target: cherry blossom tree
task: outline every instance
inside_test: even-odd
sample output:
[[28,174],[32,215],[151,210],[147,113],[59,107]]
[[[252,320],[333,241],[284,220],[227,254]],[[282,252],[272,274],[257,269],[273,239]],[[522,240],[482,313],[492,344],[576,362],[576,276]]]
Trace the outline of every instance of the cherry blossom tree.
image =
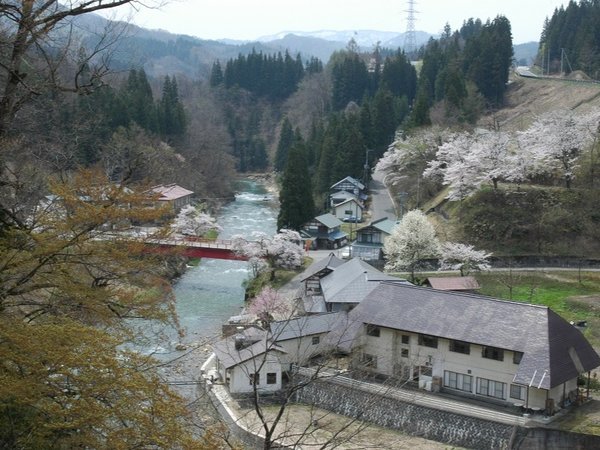
[[462,277],[474,271],[485,271],[490,269],[489,258],[493,255],[480,250],[476,250],[473,246],[466,244],[451,242],[441,243],[440,251],[441,255],[440,260],[440,270],[459,270]]
[[427,165],[434,157],[440,142],[448,138],[449,131],[435,128],[428,130],[421,130],[406,137],[403,133],[397,133],[395,140],[377,163],[375,170],[384,174],[384,183],[389,188],[400,189],[416,195],[418,204],[420,194],[419,189],[424,187],[418,182],[414,184],[414,179],[419,179]]
[[412,282],[415,278],[414,273],[421,265],[425,259],[438,257],[439,251],[439,243],[434,229],[432,225],[428,220],[424,213],[418,210],[413,210],[405,214],[401,221],[393,228],[391,233],[385,241],[383,249],[387,259],[385,267],[385,271],[409,270]]
[[598,111],[583,115],[575,115],[571,110],[557,110],[542,115],[525,131],[519,134],[520,147],[528,152],[531,159],[537,163],[533,165],[537,172],[558,176],[564,180],[566,188],[570,188],[579,164],[579,159],[586,146],[592,145],[594,136],[590,131],[598,121],[599,115]]
[[246,236],[236,235],[232,237],[232,247],[233,251],[248,258],[252,264],[253,261],[262,260],[266,263],[264,267],[257,267],[255,276],[262,270],[267,269],[271,271],[271,279],[275,278],[275,271],[277,268],[290,269],[295,269],[301,267],[303,263],[304,251],[300,244],[302,239],[297,231],[283,229],[273,236],[260,232],[254,232],[248,239]]
[[434,160],[430,161],[423,175],[427,177],[437,178],[445,185],[450,187],[448,198],[452,200],[459,200],[471,195],[487,182],[497,189],[499,181],[507,179],[509,175],[508,161],[514,146],[512,136],[506,132],[477,129],[473,133],[461,132],[451,136],[448,141],[439,146]]
[[181,209],[171,225],[172,230],[177,233],[180,234],[199,237],[204,235],[211,230],[220,231],[221,227],[216,223],[216,219],[208,214],[203,212],[198,208],[191,205],[187,205]]
[[267,286],[254,298],[250,302],[249,306],[247,308],[247,312],[258,316],[261,321],[266,324],[275,319],[281,320],[285,320],[290,318],[293,312],[293,308],[290,302],[285,298],[276,290],[268,286]]

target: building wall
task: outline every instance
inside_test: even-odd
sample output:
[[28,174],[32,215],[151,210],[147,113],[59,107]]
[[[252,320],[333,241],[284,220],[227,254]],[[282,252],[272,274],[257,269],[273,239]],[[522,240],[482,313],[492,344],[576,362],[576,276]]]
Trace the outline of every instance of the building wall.
[[[350,202],[339,205],[333,207],[333,213],[338,219],[342,220],[347,217],[353,216],[361,218],[363,209],[355,202]],[[351,213],[347,213],[348,210]]]
[[[281,364],[278,358],[280,354],[275,352],[267,354],[265,361],[265,356],[261,355],[243,363],[236,365],[228,370],[228,385],[231,393],[252,393],[254,388],[250,381],[250,374],[259,373],[259,381],[256,388],[262,391],[274,392],[281,389]],[[276,373],[276,383],[270,384],[267,382],[269,373]]]
[[[288,368],[290,364],[295,364],[302,365],[314,356],[325,353],[330,349],[325,343],[325,333],[322,333],[294,339],[290,339],[283,341],[278,341],[277,345],[283,348],[288,353],[281,355],[280,359],[284,368]],[[317,343],[313,343],[313,338],[319,342]]]
[[[503,361],[494,360],[482,357],[483,346],[471,344],[469,355],[450,351],[450,340],[438,338],[437,349],[419,344],[419,334],[379,327],[379,337],[370,335],[365,327],[358,364],[362,364],[366,370],[390,376],[396,376],[419,381],[419,386],[426,389],[436,389],[436,383],[443,389],[459,394],[473,396],[491,401],[525,405],[542,409],[546,408],[547,391],[533,387],[514,387],[515,392],[511,390],[511,384],[518,367],[513,361],[513,351],[504,351]],[[408,344],[402,342],[402,335],[408,336]],[[553,399],[558,406],[560,395]],[[516,396],[511,398],[511,392]],[[553,390],[552,395],[558,394]]]

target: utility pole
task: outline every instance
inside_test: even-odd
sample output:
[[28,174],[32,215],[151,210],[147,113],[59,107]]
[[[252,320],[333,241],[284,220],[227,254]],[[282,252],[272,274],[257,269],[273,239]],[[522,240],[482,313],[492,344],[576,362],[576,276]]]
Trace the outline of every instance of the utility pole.
[[370,149],[365,149],[365,162],[363,168],[364,168],[363,175],[363,183],[366,187],[367,186],[369,179],[369,167],[368,154],[374,150]]

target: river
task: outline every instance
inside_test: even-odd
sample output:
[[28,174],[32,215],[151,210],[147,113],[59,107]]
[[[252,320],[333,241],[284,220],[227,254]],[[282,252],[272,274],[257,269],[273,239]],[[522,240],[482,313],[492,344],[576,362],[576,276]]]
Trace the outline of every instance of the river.
[[[239,314],[244,300],[244,289],[242,284],[249,274],[247,262],[211,259],[202,259],[199,265],[188,269],[184,275],[174,285],[177,313],[181,324],[186,331],[186,340],[194,341],[211,339],[220,333],[221,326],[230,316]],[[248,236],[256,230],[270,234],[276,233],[277,207],[278,203],[262,184],[250,179],[239,182],[238,191],[234,201],[224,206],[216,219],[222,229],[218,239],[228,239],[237,234]]]

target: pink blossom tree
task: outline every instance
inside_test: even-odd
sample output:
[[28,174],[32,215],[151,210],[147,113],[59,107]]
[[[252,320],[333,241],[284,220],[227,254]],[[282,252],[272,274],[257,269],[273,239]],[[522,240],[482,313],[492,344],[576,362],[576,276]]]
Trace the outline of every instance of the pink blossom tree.
[[269,322],[275,319],[282,319],[284,320],[290,318],[293,312],[293,308],[289,301],[285,298],[277,291],[270,287],[265,287],[256,297],[251,300],[247,308],[248,313],[257,315],[262,322]]

